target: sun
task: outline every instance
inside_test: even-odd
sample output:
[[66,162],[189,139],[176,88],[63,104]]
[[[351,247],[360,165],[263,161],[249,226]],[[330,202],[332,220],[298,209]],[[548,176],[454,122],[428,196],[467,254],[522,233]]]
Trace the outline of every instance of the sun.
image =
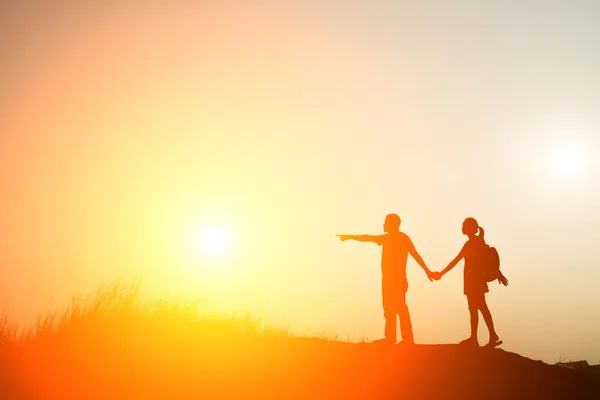
[[561,146],[554,151],[553,159],[554,168],[559,172],[566,175],[574,175],[580,173],[583,167],[583,153],[580,147],[572,146]]
[[227,246],[227,236],[224,230],[218,227],[210,227],[205,229],[200,239],[199,244],[200,247],[203,252],[209,255],[217,255],[222,253],[226,250]]

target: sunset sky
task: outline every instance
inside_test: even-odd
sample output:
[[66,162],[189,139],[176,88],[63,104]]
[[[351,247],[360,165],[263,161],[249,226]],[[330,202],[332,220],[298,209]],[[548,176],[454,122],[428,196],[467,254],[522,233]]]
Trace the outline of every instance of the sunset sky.
[[[460,233],[463,218],[473,215],[486,230],[486,241],[498,248],[509,287],[491,284],[488,301],[505,349],[550,362],[563,358],[600,363],[600,184],[600,51],[600,3],[596,1],[381,1],[339,7],[340,2],[259,2],[244,6],[227,2],[175,2],[149,6],[63,6],[3,4],[0,13],[0,298],[10,318],[26,327],[49,310],[64,309],[74,294],[87,294],[118,279],[141,278],[147,294],[206,299],[209,311],[251,313],[300,333],[323,333],[353,340],[382,337],[380,249],[377,245],[337,240],[335,233],[380,233],[386,213],[399,213],[405,231],[432,270],[441,271],[456,255],[467,238]],[[462,290],[462,263],[439,282],[430,283],[412,258],[408,267],[408,299],[417,343],[454,343],[469,336],[467,301]],[[224,250],[213,255],[200,243],[207,228],[227,236]],[[482,323],[479,341],[488,340]]]

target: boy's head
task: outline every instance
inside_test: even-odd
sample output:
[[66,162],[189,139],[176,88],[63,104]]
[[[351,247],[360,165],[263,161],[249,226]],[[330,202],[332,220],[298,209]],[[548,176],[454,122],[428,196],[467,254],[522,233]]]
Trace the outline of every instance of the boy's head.
[[396,214],[388,214],[385,219],[385,221],[383,227],[384,232],[389,233],[391,233],[399,231],[401,221],[400,217]]

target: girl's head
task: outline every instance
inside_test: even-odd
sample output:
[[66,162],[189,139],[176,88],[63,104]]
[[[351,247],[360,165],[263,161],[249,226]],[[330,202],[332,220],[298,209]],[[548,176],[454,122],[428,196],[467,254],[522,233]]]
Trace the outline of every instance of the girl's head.
[[480,227],[475,219],[471,217],[469,217],[464,220],[462,227],[462,233],[468,236],[473,236],[479,233],[478,236],[482,238],[483,238],[485,233],[482,227]]

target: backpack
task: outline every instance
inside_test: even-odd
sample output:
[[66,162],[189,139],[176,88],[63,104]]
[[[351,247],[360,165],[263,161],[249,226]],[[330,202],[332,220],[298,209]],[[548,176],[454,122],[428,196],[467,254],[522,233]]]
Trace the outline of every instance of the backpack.
[[485,282],[491,282],[497,279],[501,276],[500,267],[500,262],[499,255],[496,248],[490,246],[485,243],[485,250],[483,256],[481,265],[481,269],[482,277]]

